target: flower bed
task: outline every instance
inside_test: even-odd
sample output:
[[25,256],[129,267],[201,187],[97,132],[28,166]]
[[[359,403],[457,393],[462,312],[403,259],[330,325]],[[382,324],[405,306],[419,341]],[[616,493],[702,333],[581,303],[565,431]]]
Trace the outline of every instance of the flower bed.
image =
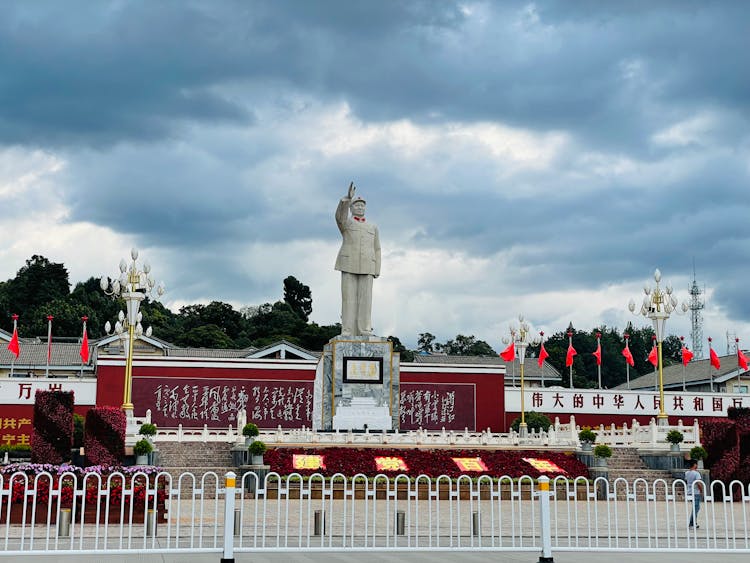
[[164,513],[168,476],[155,467],[109,467],[95,466],[84,468],[68,465],[32,464],[23,463],[5,466],[0,471],[0,485],[4,493],[0,505],[0,524],[9,519],[10,523],[56,522],[58,512],[62,509],[72,509],[75,520],[91,523],[130,521],[137,523],[143,523],[146,507],[156,509],[160,518]]
[[[278,448],[268,451],[263,458],[274,472],[284,475],[295,473],[307,476],[317,473],[328,476],[340,473],[346,476],[361,474],[368,476],[391,473],[435,477],[446,475],[453,478],[467,474],[479,476],[486,475],[493,477],[508,476],[515,479],[526,475],[535,479],[542,475],[554,476],[563,475],[573,478],[581,476],[588,477],[588,468],[572,455],[565,452],[508,450],[455,450],[391,449],[371,448],[361,449],[332,447],[315,449],[307,448]],[[322,457],[323,467],[315,467],[313,463],[306,467],[298,462],[295,468],[294,455],[305,456]],[[531,465],[529,459],[546,461],[558,467],[559,471],[539,469],[546,464]],[[468,470],[456,462],[455,458],[467,460],[478,460],[482,462],[468,464],[481,470]],[[401,463],[393,461],[389,464],[392,469],[377,466],[376,458],[399,459]]]

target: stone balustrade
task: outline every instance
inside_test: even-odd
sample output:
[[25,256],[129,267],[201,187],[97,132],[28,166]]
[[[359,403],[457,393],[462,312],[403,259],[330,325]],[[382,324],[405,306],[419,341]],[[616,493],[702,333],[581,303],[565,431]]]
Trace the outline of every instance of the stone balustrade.
[[[304,427],[296,429],[261,430],[259,438],[270,447],[279,446],[347,445],[407,447],[454,447],[471,448],[494,447],[555,448],[580,448],[578,433],[580,429],[572,415],[568,423],[561,423],[557,417],[547,432],[531,432],[523,439],[517,432],[495,433],[486,430],[477,432],[448,430],[443,429],[438,431],[421,429],[397,432],[369,431],[354,431],[320,432]],[[698,420],[687,426],[680,420],[676,426],[659,426],[653,418],[648,425],[641,425],[635,420],[628,426],[602,425],[593,429],[597,434],[597,444],[601,443],[616,447],[627,447],[668,450],[670,446],[666,441],[666,434],[671,430],[677,429],[685,436],[681,448],[687,450],[700,443]],[[230,425],[226,428],[193,427],[159,428],[154,442],[215,442],[240,443],[245,440],[240,431],[247,417],[240,413],[237,427]],[[151,421],[150,414],[148,410],[143,421]]]

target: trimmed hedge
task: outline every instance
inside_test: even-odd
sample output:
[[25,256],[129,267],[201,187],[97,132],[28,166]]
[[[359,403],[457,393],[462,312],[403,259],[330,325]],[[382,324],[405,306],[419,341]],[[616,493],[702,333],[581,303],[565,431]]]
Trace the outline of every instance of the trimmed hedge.
[[114,466],[120,466],[125,456],[124,450],[126,427],[126,414],[118,407],[98,407],[89,410],[86,417],[85,428],[85,451],[87,460],[91,465]]
[[71,460],[71,450],[73,438],[73,417],[74,395],[72,391],[52,391],[36,390],[33,417],[33,432],[31,438],[31,463],[39,463],[60,464]]
[[708,453],[705,465],[711,469],[711,478],[728,483],[735,479],[747,486],[750,482],[750,409],[729,407],[727,419],[719,418],[701,420],[701,441]]

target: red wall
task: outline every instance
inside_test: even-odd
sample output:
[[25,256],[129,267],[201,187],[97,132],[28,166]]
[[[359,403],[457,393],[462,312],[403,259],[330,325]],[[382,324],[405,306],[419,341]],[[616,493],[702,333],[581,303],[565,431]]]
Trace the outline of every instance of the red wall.
[[[153,421],[162,426],[226,426],[234,423],[234,413],[241,402],[247,407],[249,418],[265,428],[311,426],[312,388],[316,366],[313,362],[265,361],[228,362],[162,357],[136,360],[133,369],[133,400],[136,416],[143,416],[147,408],[151,408]],[[497,433],[503,429],[504,392],[503,375],[480,368],[474,371],[464,368],[460,374],[445,368],[431,369],[409,364],[401,366],[401,404],[405,406],[401,419],[401,429],[419,429],[482,430],[488,428]],[[116,365],[98,365],[97,405],[122,405],[124,361],[120,360]],[[164,394],[168,395],[168,408],[163,405]]]

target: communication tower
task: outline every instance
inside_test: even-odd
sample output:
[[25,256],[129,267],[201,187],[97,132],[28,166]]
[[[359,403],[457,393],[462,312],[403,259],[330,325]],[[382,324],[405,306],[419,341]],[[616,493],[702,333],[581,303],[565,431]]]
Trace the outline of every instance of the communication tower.
[[692,350],[696,359],[703,358],[703,322],[702,313],[705,303],[701,296],[704,292],[697,284],[695,272],[695,266],[693,263],[693,271],[694,277],[689,289],[690,297],[689,307],[691,312],[691,334]]

